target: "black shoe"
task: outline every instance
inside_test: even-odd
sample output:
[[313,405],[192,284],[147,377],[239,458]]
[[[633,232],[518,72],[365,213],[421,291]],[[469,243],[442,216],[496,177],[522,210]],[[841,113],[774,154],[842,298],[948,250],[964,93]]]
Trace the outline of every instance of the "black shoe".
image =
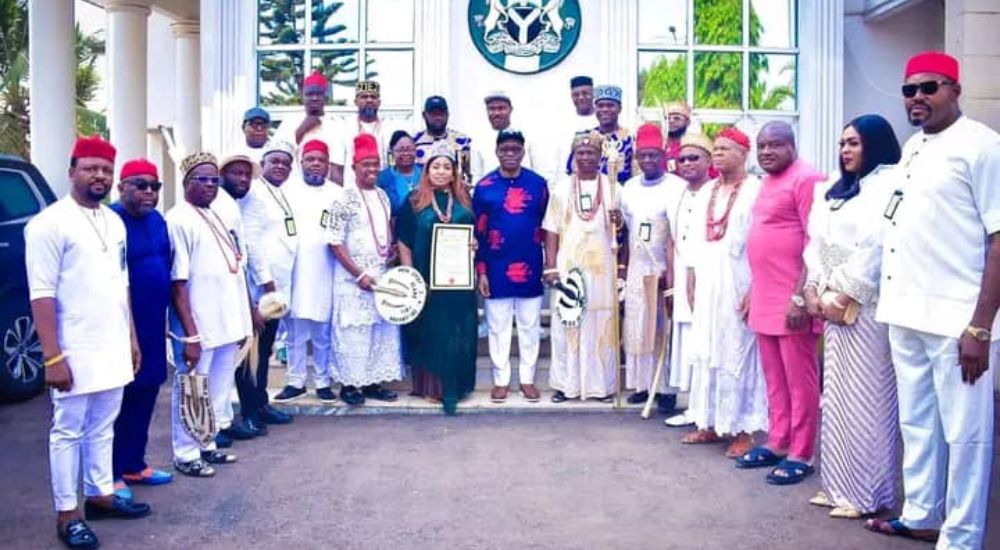
[[657,404],[657,409],[661,414],[670,415],[675,412],[677,401],[677,394],[656,394]]
[[136,519],[144,517],[150,514],[151,510],[150,506],[145,503],[141,503],[115,495],[112,499],[110,508],[96,505],[89,500],[85,502],[85,514],[88,520],[117,519]]
[[271,424],[278,425],[291,423],[293,421],[294,417],[278,410],[269,405],[266,405],[258,411],[259,418],[266,424]]
[[365,398],[369,398],[375,400],[389,402],[397,401],[398,395],[394,392],[384,388],[377,384],[373,384],[368,386],[364,386],[362,389],[362,394]]
[[642,391],[631,394],[626,400],[628,404],[642,404],[646,402],[648,398],[648,391]]
[[340,391],[340,399],[346,404],[352,406],[358,406],[364,404],[365,398],[363,394],[354,386],[343,386]]
[[219,431],[215,437],[215,443],[218,448],[227,448],[231,447],[233,443],[233,439],[221,431]]
[[551,397],[551,401],[554,403],[561,403],[567,401],[568,397],[561,390],[557,390]]
[[272,399],[276,402],[286,402],[294,400],[303,396],[306,394],[305,388],[297,388],[288,384],[276,395]]
[[243,425],[249,430],[255,433],[256,437],[265,436],[268,434],[268,430],[267,425],[260,420],[252,417],[243,418]]
[[237,459],[236,455],[222,452],[215,450],[217,451],[201,451],[201,457],[203,461],[209,464],[230,464],[235,463]]
[[241,424],[233,422],[229,428],[223,429],[218,432],[233,440],[249,440],[254,438],[256,434]]
[[332,402],[338,400],[335,394],[330,387],[324,387],[316,389],[316,394],[319,399],[324,402]]
[[67,523],[63,529],[57,530],[58,538],[69,548],[75,550],[93,550],[101,546],[96,535],[82,519],[76,519]]

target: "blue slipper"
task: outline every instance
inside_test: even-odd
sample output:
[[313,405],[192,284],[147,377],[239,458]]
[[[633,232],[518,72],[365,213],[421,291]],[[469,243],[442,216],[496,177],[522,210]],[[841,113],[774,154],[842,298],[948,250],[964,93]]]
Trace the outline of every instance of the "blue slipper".
[[128,483],[133,484],[137,484],[153,486],[166,484],[171,482],[174,476],[170,473],[162,470],[147,468],[141,472],[133,474],[123,474],[123,480]]
[[[814,472],[814,467],[806,463],[784,459],[777,466],[768,473],[766,480],[769,484],[776,485],[790,485],[799,483]],[[786,475],[778,475],[777,472],[785,472]]]
[[735,462],[737,468],[745,469],[749,469],[773,466],[780,463],[784,457],[778,455],[766,447],[758,446],[741,456],[736,458]]

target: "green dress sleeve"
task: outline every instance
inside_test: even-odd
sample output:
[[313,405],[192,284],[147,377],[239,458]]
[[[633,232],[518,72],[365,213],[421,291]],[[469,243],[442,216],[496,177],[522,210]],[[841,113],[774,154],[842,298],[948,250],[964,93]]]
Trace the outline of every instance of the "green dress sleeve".
[[412,251],[415,246],[416,220],[412,205],[407,198],[400,207],[396,223],[396,232],[398,240]]

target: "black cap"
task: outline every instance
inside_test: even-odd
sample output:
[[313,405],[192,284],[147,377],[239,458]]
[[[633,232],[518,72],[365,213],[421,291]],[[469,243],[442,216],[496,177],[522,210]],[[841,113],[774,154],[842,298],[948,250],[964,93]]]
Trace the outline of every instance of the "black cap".
[[497,136],[496,143],[499,146],[502,142],[511,140],[518,141],[522,146],[525,142],[525,139],[522,133],[517,130],[505,129],[499,131]]
[[592,78],[588,76],[575,76],[570,81],[570,87],[575,88],[581,86],[593,86],[594,83]]
[[437,109],[448,111],[448,106],[446,100],[442,96],[438,96],[434,95],[427,98],[424,105],[424,111],[426,112]]

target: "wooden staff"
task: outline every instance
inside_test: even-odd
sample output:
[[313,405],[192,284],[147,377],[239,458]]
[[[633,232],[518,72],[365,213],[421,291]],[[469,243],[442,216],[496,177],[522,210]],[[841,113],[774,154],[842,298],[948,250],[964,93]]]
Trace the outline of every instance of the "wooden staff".
[[[618,288],[618,255],[619,247],[617,237],[617,225],[610,215],[611,209],[606,209],[609,215],[609,223],[611,227],[611,244],[614,268],[612,272],[611,287],[613,322],[613,339],[615,383],[615,390],[614,409],[622,409],[622,389],[620,355],[621,351],[620,340],[620,306]],[[621,168],[621,159],[618,149],[618,141],[614,139],[607,139],[603,142],[602,153],[606,160],[610,193],[610,204],[613,209],[618,210],[617,200],[617,178]]]
[[672,322],[669,310],[667,306],[667,299],[673,295],[673,289],[669,289],[661,293],[664,299],[663,303],[664,321],[665,326],[664,333],[663,342],[661,346],[656,368],[652,382],[650,391],[643,409],[640,415],[642,419],[649,419],[651,414],[663,373],[667,353],[670,348],[672,333]]

